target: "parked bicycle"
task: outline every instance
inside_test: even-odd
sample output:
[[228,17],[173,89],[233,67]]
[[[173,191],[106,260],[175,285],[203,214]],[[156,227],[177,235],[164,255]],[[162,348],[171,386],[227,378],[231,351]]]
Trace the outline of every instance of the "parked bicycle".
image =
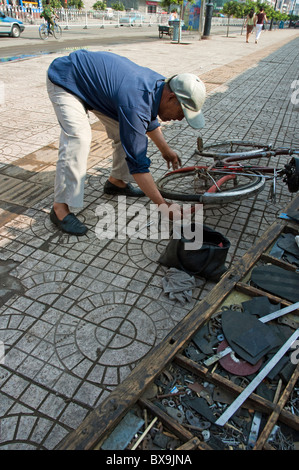
[[[196,165],[175,170],[167,173],[156,181],[159,190],[164,198],[178,201],[195,202],[212,207],[219,207],[251,197],[263,190],[268,179],[272,180],[272,195],[275,199],[277,179],[281,179],[287,185],[289,192],[293,193],[299,191],[299,149],[279,148],[275,149],[270,145],[263,145],[259,143],[236,141],[222,142],[204,147],[200,137],[197,143],[197,148],[192,157],[205,157],[214,159],[213,164],[202,166]],[[248,160],[274,157],[275,156],[291,156],[289,162],[279,169],[261,165],[252,165],[244,162]]]
[[41,39],[43,40],[47,40],[49,37],[50,36],[54,36],[57,40],[61,38],[62,34],[62,30],[59,24],[55,21],[54,22],[54,26],[53,31],[51,28],[49,23],[48,22],[41,24],[41,26],[39,28],[39,34]]

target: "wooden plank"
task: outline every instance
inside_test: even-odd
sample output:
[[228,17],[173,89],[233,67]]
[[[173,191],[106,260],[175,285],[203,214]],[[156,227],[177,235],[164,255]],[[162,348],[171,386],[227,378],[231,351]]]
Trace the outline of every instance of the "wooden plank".
[[242,282],[237,282],[235,288],[236,290],[243,293],[253,297],[258,296],[267,296],[270,301],[274,303],[280,303],[284,306],[292,305],[290,304],[292,303],[288,301],[277,296],[273,294],[271,294],[258,288],[251,286]]
[[290,271],[295,272],[297,268],[295,265],[291,265],[291,264],[285,261],[274,257],[266,253],[263,253],[261,256],[261,260],[265,262],[266,263],[270,263],[274,265],[278,266],[282,268]]
[[267,442],[266,442],[263,448],[263,450],[273,450],[271,451],[275,450],[273,451],[277,450]]
[[280,399],[279,400],[277,405],[274,410],[271,414],[255,446],[254,445],[254,450],[262,450],[273,428],[280,416],[280,414],[288,399],[290,394],[296,383],[298,379],[299,375],[299,364],[298,364]]
[[[177,450],[185,450],[183,451],[198,449],[196,448],[200,449],[201,448],[203,443],[196,437],[194,437],[188,441],[184,444],[176,449]],[[211,448],[207,447],[209,448],[204,450],[208,450]]]

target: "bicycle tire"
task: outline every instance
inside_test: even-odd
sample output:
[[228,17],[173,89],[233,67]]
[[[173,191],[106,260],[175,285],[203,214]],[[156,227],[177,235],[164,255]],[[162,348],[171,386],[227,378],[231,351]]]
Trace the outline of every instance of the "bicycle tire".
[[62,30],[60,26],[60,25],[55,24],[54,27],[53,33],[55,38],[56,40],[57,38],[57,40],[61,38],[62,34]]
[[48,32],[48,28],[46,24],[42,24],[39,28],[39,35],[42,40],[44,40],[48,39],[49,35]]
[[[188,202],[195,202],[210,206],[218,207],[242,200],[254,196],[264,189],[266,178],[261,174],[255,172],[243,174],[240,171],[237,176],[240,181],[232,181],[233,177],[224,184],[228,185],[221,191],[209,192],[213,186],[215,190],[215,185],[211,184],[210,189],[206,189],[206,184],[204,173],[200,177],[198,170],[205,170],[209,167],[191,167],[172,171],[166,174],[157,180],[156,184],[162,196],[166,199]],[[210,172],[215,180],[222,178],[227,174],[221,169],[213,169]],[[198,183],[196,191],[190,191],[195,176]],[[184,184],[178,184],[178,179],[185,179]]]

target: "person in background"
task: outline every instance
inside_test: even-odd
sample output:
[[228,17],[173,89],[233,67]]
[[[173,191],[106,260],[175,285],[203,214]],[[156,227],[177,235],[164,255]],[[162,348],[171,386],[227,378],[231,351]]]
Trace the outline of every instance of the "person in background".
[[54,18],[56,17],[55,12],[53,7],[51,7],[50,0],[46,0],[46,4],[41,14],[40,13],[40,17],[45,19],[46,22],[47,20],[49,31],[51,31],[51,33],[54,29]]
[[178,17],[177,10],[173,9],[170,14],[169,19],[169,21],[173,21],[178,19]]
[[249,39],[251,34],[253,30],[256,25],[256,17],[254,9],[252,8],[247,16],[245,23],[247,29],[246,30],[246,43],[249,43]]
[[261,7],[258,14],[256,16],[256,31],[255,44],[257,44],[261,34],[263,28],[264,22],[266,22],[268,21],[263,7]]

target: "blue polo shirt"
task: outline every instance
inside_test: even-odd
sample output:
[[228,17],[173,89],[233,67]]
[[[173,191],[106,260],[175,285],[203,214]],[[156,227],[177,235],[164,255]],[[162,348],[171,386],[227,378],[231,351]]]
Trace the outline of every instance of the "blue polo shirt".
[[139,66],[128,59],[109,52],[92,52],[84,50],[78,50],[66,56],[55,59],[50,66],[48,72],[49,79],[54,83],[80,98],[86,105],[88,109],[98,111],[119,122],[120,137],[126,156],[127,163],[131,174],[149,172],[150,160],[147,156],[148,139],[146,133],[153,130],[159,126],[157,116],[164,84],[165,77],[147,68]]

